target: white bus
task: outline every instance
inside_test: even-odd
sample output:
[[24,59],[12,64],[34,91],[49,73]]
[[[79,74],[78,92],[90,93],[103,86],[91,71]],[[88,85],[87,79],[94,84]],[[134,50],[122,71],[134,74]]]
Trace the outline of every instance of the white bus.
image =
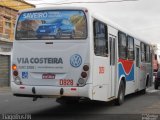
[[89,9],[80,7],[54,7],[52,8],[38,8],[20,12],[18,16],[15,32],[15,40],[13,46],[11,81],[11,86],[13,95],[21,97],[33,97],[34,99],[46,97],[56,97],[58,102],[62,100],[67,101],[74,100],[76,101],[82,98],[87,98],[91,100],[106,101],[116,100],[116,104],[122,104],[124,100],[124,96],[139,91],[144,91],[152,78],[151,56],[150,45],[134,36],[130,34],[126,31],[110,22],[104,17],[90,11]]

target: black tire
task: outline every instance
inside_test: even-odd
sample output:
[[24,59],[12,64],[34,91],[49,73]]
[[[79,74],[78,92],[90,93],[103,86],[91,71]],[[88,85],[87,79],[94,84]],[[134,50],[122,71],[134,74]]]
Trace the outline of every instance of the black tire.
[[158,89],[158,85],[156,81],[154,83],[154,88],[157,89]]
[[123,104],[124,100],[125,92],[125,87],[123,82],[121,82],[119,88],[118,94],[118,98],[115,100],[115,104],[118,105],[119,105]]

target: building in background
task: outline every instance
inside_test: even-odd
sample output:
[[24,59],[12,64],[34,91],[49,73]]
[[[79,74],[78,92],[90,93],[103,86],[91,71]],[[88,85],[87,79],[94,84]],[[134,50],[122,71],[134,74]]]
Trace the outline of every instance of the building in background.
[[10,80],[10,62],[12,46],[12,43],[14,39],[14,28],[18,12],[20,10],[31,8],[34,8],[35,6],[35,5],[28,3],[23,0],[0,0],[0,86],[9,86]]

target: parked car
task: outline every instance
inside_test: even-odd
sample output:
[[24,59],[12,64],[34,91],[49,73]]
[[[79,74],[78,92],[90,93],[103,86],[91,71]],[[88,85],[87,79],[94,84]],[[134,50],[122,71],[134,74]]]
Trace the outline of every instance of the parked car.
[[160,85],[160,70],[158,70],[155,76],[154,86],[155,90],[156,88],[157,90]]
[[36,37],[40,39],[44,36],[54,36],[56,38],[60,38],[64,35],[65,35],[69,36],[68,35],[72,38],[74,37],[75,31],[75,26],[69,21],[71,20],[65,19],[59,19],[55,20],[52,24],[43,24],[39,26],[36,32],[38,34],[35,36],[38,36]]

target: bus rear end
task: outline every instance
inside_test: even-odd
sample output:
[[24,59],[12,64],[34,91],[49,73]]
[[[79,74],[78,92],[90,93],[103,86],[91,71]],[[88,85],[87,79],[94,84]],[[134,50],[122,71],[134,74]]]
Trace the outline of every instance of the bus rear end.
[[25,11],[21,12],[18,18],[15,33],[15,39],[13,47],[12,65],[11,86],[13,94],[17,96],[36,97],[58,97],[62,96],[77,97],[85,97],[90,98],[89,91],[90,87],[89,86],[91,82],[89,79],[89,72],[90,68],[89,63],[89,40],[87,40],[87,11],[84,9],[47,9],[39,10],[35,10]]

